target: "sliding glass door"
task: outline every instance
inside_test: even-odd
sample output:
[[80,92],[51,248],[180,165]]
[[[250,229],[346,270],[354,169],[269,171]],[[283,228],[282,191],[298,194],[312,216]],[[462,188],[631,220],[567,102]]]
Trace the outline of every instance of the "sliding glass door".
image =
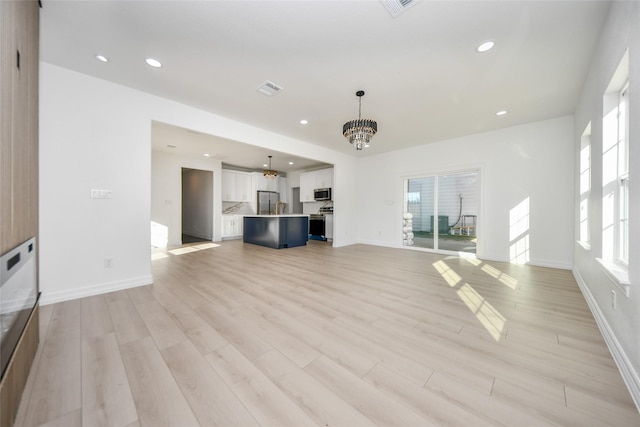
[[478,175],[477,171],[459,173],[443,174],[413,178],[405,180],[405,212],[403,220],[403,245],[412,246],[438,250],[475,253],[477,244],[476,230],[478,219],[479,188]]

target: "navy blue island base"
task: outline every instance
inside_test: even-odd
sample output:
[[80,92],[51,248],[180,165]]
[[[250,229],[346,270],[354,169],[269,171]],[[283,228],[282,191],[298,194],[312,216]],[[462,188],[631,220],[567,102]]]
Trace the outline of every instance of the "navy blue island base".
[[308,240],[308,215],[255,215],[253,216],[244,216],[243,230],[243,241],[246,243],[254,244],[277,249],[294,247],[306,245]]

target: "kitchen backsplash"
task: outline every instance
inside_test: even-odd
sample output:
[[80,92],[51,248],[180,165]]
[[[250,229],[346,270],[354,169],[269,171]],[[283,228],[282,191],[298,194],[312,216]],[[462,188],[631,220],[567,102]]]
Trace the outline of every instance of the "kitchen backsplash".
[[333,206],[333,201],[319,201],[317,202],[307,202],[303,203],[303,213],[306,214],[314,214],[319,213],[321,207],[329,206]]
[[222,202],[222,213],[226,215],[239,214],[243,214],[252,215],[256,213],[252,209],[251,203],[245,202]]

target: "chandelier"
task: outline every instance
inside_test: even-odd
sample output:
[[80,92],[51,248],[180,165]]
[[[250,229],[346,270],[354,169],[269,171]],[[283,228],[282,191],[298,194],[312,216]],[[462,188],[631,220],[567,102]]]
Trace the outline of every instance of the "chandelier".
[[269,180],[273,180],[276,176],[277,178],[277,171],[271,169],[271,162],[272,156],[270,155],[268,156],[269,160],[269,164],[268,169],[263,170],[263,174],[265,178]]
[[370,140],[377,131],[377,125],[376,121],[368,119],[361,119],[361,100],[365,92],[361,90],[356,92],[356,95],[359,99],[359,114],[358,119],[347,122],[343,125],[343,135],[348,139],[349,143],[355,146],[357,150],[362,150],[363,147],[369,147]]

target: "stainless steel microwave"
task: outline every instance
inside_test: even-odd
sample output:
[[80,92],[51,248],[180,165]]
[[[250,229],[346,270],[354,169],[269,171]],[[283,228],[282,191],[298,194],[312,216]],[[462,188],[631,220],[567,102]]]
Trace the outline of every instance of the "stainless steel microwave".
[[331,200],[331,188],[323,188],[319,189],[315,189],[314,192],[314,200],[317,201],[322,201]]

